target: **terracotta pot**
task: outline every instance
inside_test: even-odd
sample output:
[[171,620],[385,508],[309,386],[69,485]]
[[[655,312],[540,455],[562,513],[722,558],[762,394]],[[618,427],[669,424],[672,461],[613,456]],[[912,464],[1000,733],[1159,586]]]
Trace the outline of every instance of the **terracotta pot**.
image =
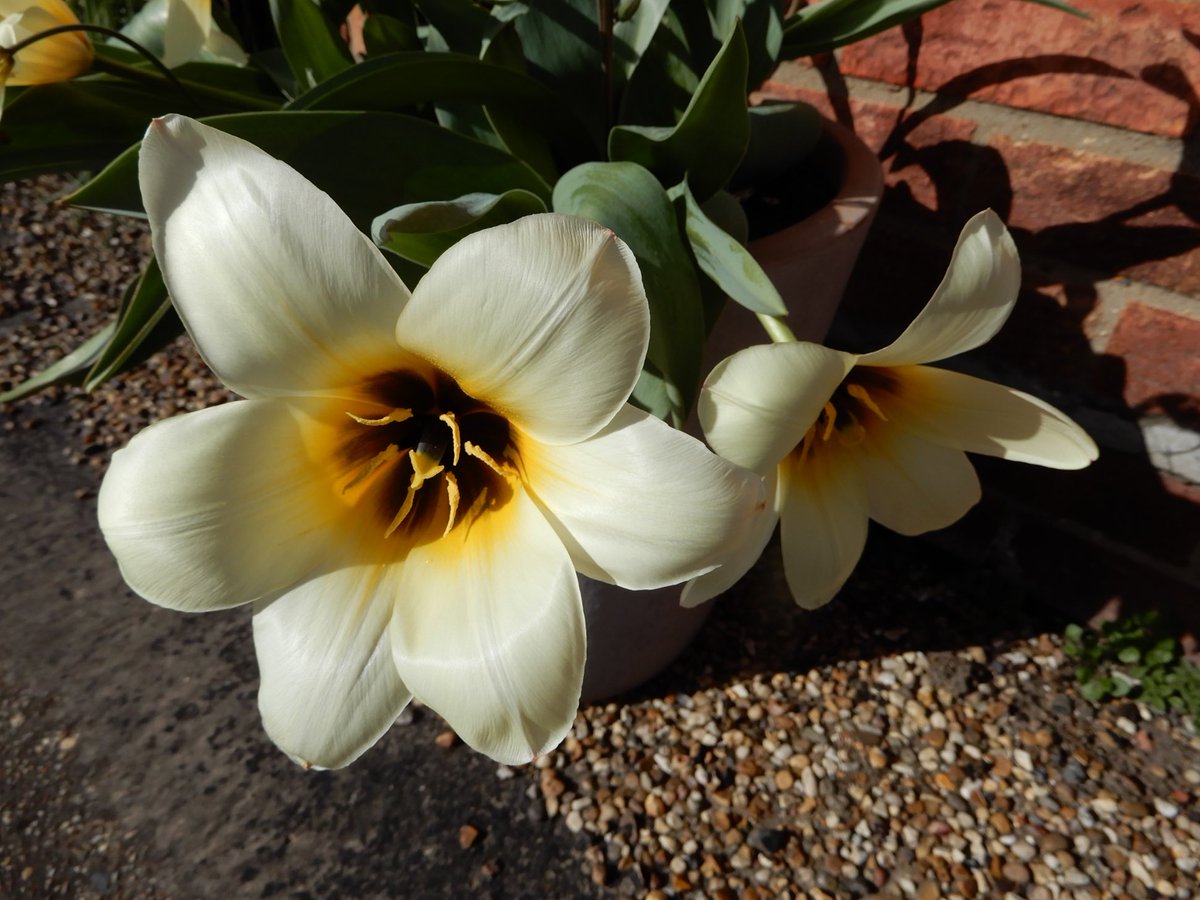
[[[884,180],[878,158],[853,132],[833,122],[825,122],[826,132],[841,147],[845,162],[843,186],[827,206],[794,225],[751,242],[750,249],[778,289],[789,308],[789,324],[799,339],[819,342],[826,336],[878,206]],[[630,591],[580,576],[587,630],[588,652],[582,695],[583,703],[603,700],[636,687],[665,669],[689,644],[711,613],[713,602],[691,610],[679,606],[680,585],[653,591]],[[704,355],[705,371],[736,350],[768,340],[754,315],[731,301],[720,316]],[[687,429],[698,435],[697,426]]]

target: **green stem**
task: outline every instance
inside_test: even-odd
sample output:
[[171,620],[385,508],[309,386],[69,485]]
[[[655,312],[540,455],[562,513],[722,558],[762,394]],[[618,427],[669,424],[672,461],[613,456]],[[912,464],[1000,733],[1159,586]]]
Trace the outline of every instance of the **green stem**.
[[773,342],[780,343],[796,342],[797,338],[786,323],[783,318],[760,313],[756,317]]

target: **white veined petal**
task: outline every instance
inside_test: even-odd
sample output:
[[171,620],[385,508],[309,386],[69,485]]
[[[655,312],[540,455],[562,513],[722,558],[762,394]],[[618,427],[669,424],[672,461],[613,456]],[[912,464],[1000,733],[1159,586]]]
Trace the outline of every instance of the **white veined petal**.
[[200,611],[237,606],[288,588],[328,562],[330,533],[340,525],[338,505],[331,503],[305,445],[313,427],[314,401],[247,400],[230,403],[168,419],[146,428],[115,454],[99,494],[99,524],[127,582],[134,591],[155,604],[186,611]]
[[830,601],[849,577],[861,556],[868,530],[868,506],[865,484],[851,454],[813,453],[801,464],[792,455],[781,467],[780,535],[786,581],[797,604],[806,609],[815,609]]
[[680,600],[681,605],[689,608],[698,606],[730,589],[755,565],[773,534],[779,517],[775,502],[778,483],[778,476],[776,468],[764,477],[765,493],[771,501],[755,512],[751,521],[725,554],[719,567],[688,582],[683,591]]
[[400,344],[450,374],[467,393],[488,402],[538,440],[568,444],[595,433],[623,406],[635,385],[648,347],[649,313],[640,273],[631,251],[608,230],[582,218],[542,213],[468,236],[444,253],[421,280],[395,329]]
[[302,584],[257,609],[253,617],[255,647],[260,671],[259,706],[265,729],[273,742],[304,767],[337,768],[348,765],[379,739],[412,698],[399,677],[393,661],[388,630],[399,581],[397,567],[361,565],[329,572]]
[[522,764],[553,749],[569,731],[579,703],[585,654],[584,620],[578,580],[565,548],[524,491],[518,488],[501,508],[486,511],[468,526],[460,525],[446,537],[412,550],[404,565],[401,591],[390,628],[394,658],[402,679],[414,695],[440,714],[469,746],[505,764]]
[[861,362],[868,365],[897,366],[932,362],[966,352],[987,342],[1004,324],[1018,296],[1021,278],[1019,257],[1011,237],[994,211],[986,210],[971,218],[962,230],[946,274],[930,301],[903,333],[887,347],[863,356]]
[[709,444],[723,457],[755,471],[767,473],[800,442],[838,386],[855,364],[856,356],[809,343],[799,342],[752,346],[721,361],[706,380],[698,404],[698,415]]
[[409,293],[368,238],[358,230],[329,197],[288,166],[242,140],[178,115],[154,120],[142,145],[139,168],[143,197],[152,228],[155,249],[172,299],[206,362],[229,387],[245,396],[316,393],[339,388],[385,369],[398,356],[393,327]]
[[211,0],[167,0],[167,8],[162,61],[166,66],[173,68],[195,58],[207,41],[212,27]]
[[647,590],[681,582],[711,569],[728,547],[743,534],[757,512],[767,507],[761,478],[714,455],[698,441],[627,404],[605,428],[588,440],[570,446],[550,446],[521,441],[520,455],[531,493],[570,552],[576,569],[592,578],[636,590]]
[[962,450],[1060,469],[1079,469],[1095,460],[1098,454],[1096,445],[1086,432],[1064,414],[1050,405],[1025,393],[988,381],[948,370],[922,366],[892,370],[902,377],[894,400],[889,397],[889,408],[894,404],[896,416],[902,419],[905,425],[933,441]]
[[946,527],[964,516],[981,498],[981,489],[973,466],[962,451],[925,441],[898,425],[875,430],[856,458],[866,484],[870,517],[886,527],[904,535],[914,535]]

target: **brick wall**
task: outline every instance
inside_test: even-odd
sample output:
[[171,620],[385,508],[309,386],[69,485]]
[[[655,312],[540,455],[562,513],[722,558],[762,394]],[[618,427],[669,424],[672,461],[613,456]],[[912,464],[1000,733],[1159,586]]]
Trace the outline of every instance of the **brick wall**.
[[988,460],[978,461],[988,494],[978,510],[937,539],[1000,565],[1034,589],[1082,617],[1121,607],[1162,606],[1196,630],[1200,623],[1200,128],[1200,3],[1195,0],[1072,0],[1092,16],[1086,21],[1017,0],[957,0],[903,29],[894,29],[828,58],[782,66],[765,88],[769,95],[807,100],[853,128],[881,156],[887,185],[881,212],[847,294],[835,336],[869,345],[892,337],[923,304],[942,274],[957,231],[973,212],[990,205],[1008,222],[1021,252],[1025,274],[1023,295],[1009,324],[993,343],[961,366],[1033,392],[1060,406],[1088,428],[1101,446],[1101,460],[1088,472],[1060,473]]

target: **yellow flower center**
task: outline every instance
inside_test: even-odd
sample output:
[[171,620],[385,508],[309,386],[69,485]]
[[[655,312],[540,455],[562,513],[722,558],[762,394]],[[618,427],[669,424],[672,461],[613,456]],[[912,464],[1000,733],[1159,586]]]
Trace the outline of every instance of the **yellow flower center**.
[[519,476],[508,421],[489,406],[465,393],[452,378],[439,371],[389,371],[365,384],[366,406],[359,410],[347,410],[337,453],[339,459],[337,491],[351,505],[365,504],[378,519],[385,537],[402,536],[409,547],[449,535],[457,527],[469,524],[483,512],[507,503]]
[[885,369],[863,367],[854,370],[838,387],[794,452],[802,463],[817,448],[833,449],[834,445],[843,448],[857,447],[864,442],[873,423],[887,422],[888,418],[880,404],[881,399],[886,406],[886,395],[894,390],[895,381]]

